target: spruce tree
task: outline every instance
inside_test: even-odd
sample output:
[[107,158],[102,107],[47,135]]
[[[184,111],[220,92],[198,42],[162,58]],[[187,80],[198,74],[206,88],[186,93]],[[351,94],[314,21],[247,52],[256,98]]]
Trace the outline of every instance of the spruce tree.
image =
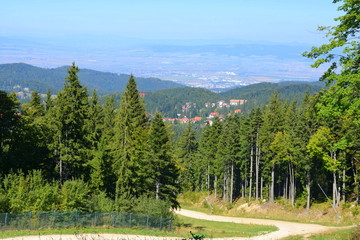
[[146,115],[143,101],[139,96],[139,92],[136,86],[135,78],[131,75],[125,91],[121,99],[120,108],[116,116],[115,131],[113,139],[112,152],[114,159],[114,164],[115,174],[117,175],[116,192],[117,199],[135,197],[139,196],[145,192],[144,185],[145,183],[143,177],[145,173],[144,164],[143,164],[147,147],[147,143],[146,138],[148,130],[148,119]]
[[52,108],[52,116],[54,123],[53,129],[55,129],[54,142],[53,146],[55,149],[55,156],[57,160],[59,177],[61,182],[66,179],[82,177],[87,175],[87,172],[84,166],[87,162],[88,158],[88,151],[89,145],[86,139],[87,133],[85,124],[88,118],[88,96],[86,88],[81,85],[77,75],[79,69],[74,62],[68,70],[68,75],[65,82],[64,87],[59,93],[55,103],[56,107]]
[[0,172],[5,172],[9,169],[8,162],[8,158],[11,152],[11,150],[14,140],[15,135],[16,137],[16,130],[20,123],[20,119],[17,114],[19,106],[19,102],[18,102],[14,93],[9,95],[5,92],[0,90],[0,168]]
[[149,152],[147,166],[147,176],[146,181],[148,181],[150,194],[157,199],[170,201],[172,207],[176,208],[180,205],[177,201],[177,195],[180,191],[180,187],[178,181],[179,173],[179,169],[171,153],[170,135],[167,128],[163,122],[163,118],[160,113],[156,113],[151,125],[148,138],[149,138]]
[[198,143],[195,136],[195,132],[192,125],[190,121],[182,134],[178,142],[176,153],[180,165],[182,169],[180,176],[180,182],[184,189],[189,190],[195,190],[195,180],[194,176],[195,170],[194,165],[196,165],[195,161],[198,161],[195,159],[198,148]]

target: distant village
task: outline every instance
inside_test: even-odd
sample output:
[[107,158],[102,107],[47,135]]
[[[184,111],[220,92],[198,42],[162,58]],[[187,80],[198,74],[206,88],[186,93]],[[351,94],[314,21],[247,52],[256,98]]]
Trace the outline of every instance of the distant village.
[[[190,121],[193,123],[197,123],[206,122],[210,124],[211,125],[214,119],[214,118],[218,117],[221,121],[225,119],[225,116],[217,112],[211,112],[208,116],[203,118],[203,117],[196,116],[192,118],[189,118],[186,116],[180,118],[181,115],[182,114],[178,114],[179,118],[174,118],[164,117],[163,120],[167,122],[176,123],[189,123]],[[205,104],[205,108],[230,108],[230,106],[239,106],[244,104],[248,101],[247,100],[237,99],[232,99],[228,102],[222,100],[215,103],[207,102]],[[196,107],[196,103],[187,102],[183,107],[182,105],[182,112],[185,113],[192,107]],[[242,113],[241,109],[235,109],[233,114],[240,114]],[[228,113],[227,116],[229,116],[233,113]]]

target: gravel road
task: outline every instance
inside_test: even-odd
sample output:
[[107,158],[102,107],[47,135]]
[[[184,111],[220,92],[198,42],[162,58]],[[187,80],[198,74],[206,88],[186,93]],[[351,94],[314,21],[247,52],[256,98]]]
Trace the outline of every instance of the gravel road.
[[187,210],[182,209],[182,210],[177,211],[178,214],[189,217],[194,218],[206,220],[216,221],[223,222],[230,222],[248,224],[271,225],[275,226],[279,228],[279,230],[268,234],[254,237],[250,238],[228,238],[231,239],[242,239],[265,240],[271,240],[280,239],[288,236],[295,235],[304,235],[324,232],[338,229],[342,228],[335,227],[331,227],[314,224],[310,224],[290,222],[274,220],[262,219],[247,218],[229,217],[214,215],[210,215],[203,213]]
[[[293,235],[305,235],[324,232],[344,228],[335,227],[331,227],[314,224],[310,224],[290,222],[274,220],[261,219],[247,218],[229,217],[213,215],[182,209],[177,211],[175,213],[188,217],[212,221],[229,222],[248,224],[271,225],[278,227],[279,230],[268,234],[249,238],[226,238],[226,240],[234,239],[235,240],[245,239],[258,240],[273,240],[282,238]],[[58,235],[36,236],[25,236],[21,237],[7,238],[9,240],[175,240],[180,238],[143,236],[137,235],[105,234],[80,234],[76,235]]]

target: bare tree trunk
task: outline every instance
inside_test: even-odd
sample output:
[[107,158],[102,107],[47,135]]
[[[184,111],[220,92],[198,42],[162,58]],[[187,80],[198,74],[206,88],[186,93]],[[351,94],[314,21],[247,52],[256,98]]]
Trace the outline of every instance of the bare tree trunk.
[[253,150],[253,146],[251,146],[251,150],[250,163],[250,168],[249,183],[249,201],[251,200],[252,194],[252,177],[253,173],[252,175],[253,171],[253,155],[254,151]]
[[233,199],[233,192],[234,176],[234,162],[232,162],[231,169],[231,180],[230,185],[231,183],[230,188],[230,202],[232,205]]
[[290,197],[291,203],[294,208],[295,204],[295,173],[294,168],[291,162],[290,165],[290,190],[289,188],[290,195],[289,193]]
[[287,174],[285,181],[283,189],[283,198],[285,198],[285,199],[289,197],[288,194],[287,190],[288,188],[288,180],[289,178]]
[[353,162],[357,160],[355,159],[352,161],[351,162],[353,171],[354,181],[354,190],[356,202],[356,205],[358,205],[359,201],[359,190],[358,175],[358,171],[356,166]]
[[[63,164],[61,151],[59,149],[59,175],[60,183],[64,182],[63,181]],[[59,134],[59,145],[61,145],[61,134]]]
[[345,189],[346,191],[346,166],[344,166],[343,170],[343,174],[342,183],[343,181],[342,190],[342,198],[344,204],[346,200]]
[[226,201],[227,201],[227,192],[226,189],[227,191],[226,186],[227,188],[226,184],[227,186],[226,179],[226,171],[224,171],[223,186],[223,200]]
[[245,193],[244,184],[242,181],[241,188],[241,192],[242,198],[245,198]]
[[210,164],[208,164],[207,169],[207,187],[208,195],[210,195]]
[[159,197],[160,187],[160,183],[159,179],[156,179],[156,198],[158,201]]
[[310,209],[310,201],[311,197],[310,199],[311,189],[310,189],[311,187],[310,170],[307,170],[307,179],[306,183],[307,195],[307,203],[306,208],[308,212]]
[[333,171],[333,205],[335,209],[337,206],[337,182],[336,171]]
[[263,177],[261,177],[260,190],[260,198],[263,199]]
[[275,171],[274,173],[275,167],[273,163],[271,173],[271,179],[270,194],[270,203],[274,203],[274,192],[275,176]]
[[256,141],[256,145],[255,162],[255,182],[256,180],[255,197],[257,201],[259,198],[259,172],[260,154],[260,149],[258,139],[258,131],[257,129]]
[[214,190],[215,200],[217,197],[217,177],[215,174],[214,185]]

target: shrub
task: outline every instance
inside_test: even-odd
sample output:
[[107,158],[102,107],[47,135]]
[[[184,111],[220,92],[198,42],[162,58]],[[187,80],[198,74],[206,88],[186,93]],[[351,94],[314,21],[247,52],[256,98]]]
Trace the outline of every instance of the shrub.
[[137,214],[150,215],[150,216],[167,218],[170,219],[174,219],[174,215],[173,213],[170,209],[170,203],[166,201],[154,199],[146,196],[142,196],[136,200],[135,205],[133,208],[133,212]]

